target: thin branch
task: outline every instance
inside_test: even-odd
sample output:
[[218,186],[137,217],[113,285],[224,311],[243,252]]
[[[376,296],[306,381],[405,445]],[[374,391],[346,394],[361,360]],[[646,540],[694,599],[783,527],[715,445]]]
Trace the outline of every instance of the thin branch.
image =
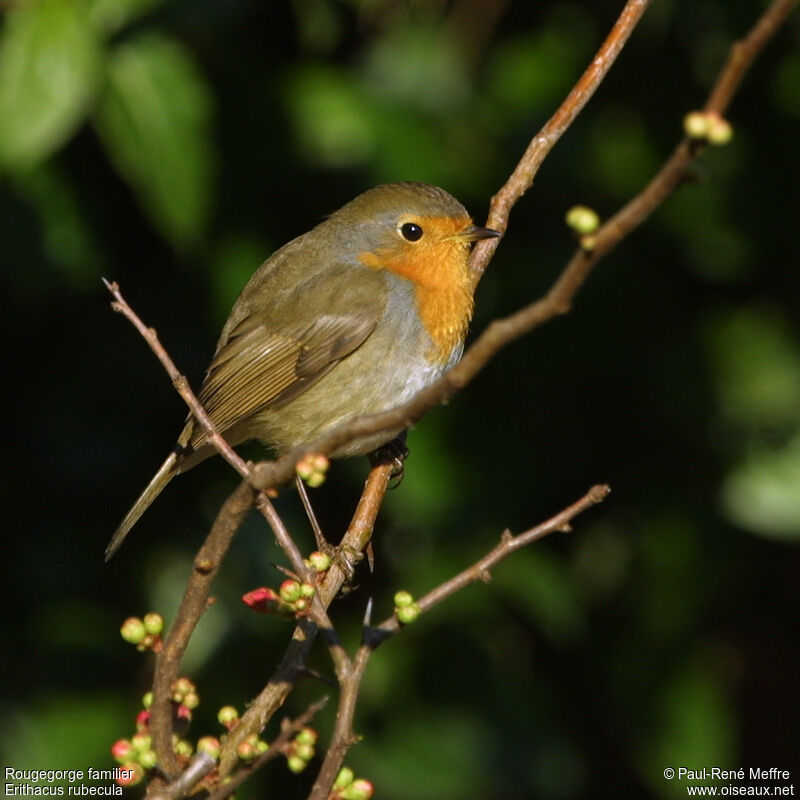
[[363,643],[356,652],[351,669],[340,685],[339,703],[333,733],[322,765],[307,800],[328,800],[332,786],[348,750],[357,740],[352,727],[361,681],[374,649]]
[[[516,536],[512,536],[508,531],[504,532],[498,544],[488,553],[472,565],[455,576],[438,586],[416,601],[423,613],[428,611],[463,588],[477,581],[487,582],[490,578],[490,570],[499,562],[518,550],[556,531],[566,532],[570,531],[570,523],[574,518],[605,499],[611,491],[609,486],[601,484],[592,487],[582,498],[544,522]],[[384,638],[384,634],[393,634],[402,628],[395,615],[372,630],[378,631],[378,643]]]
[[[308,800],[326,800],[348,750],[357,740],[352,727],[361,682],[368,662],[377,647],[391,635],[398,632],[402,628],[395,615],[376,628],[366,629],[363,641],[352,661],[352,667],[340,682],[340,693],[334,730],[325,758]],[[500,543],[491,551],[471,566],[431,591],[417,602],[423,612],[429,610],[456,592],[476,581],[487,581],[490,576],[490,569],[517,550],[554,532],[570,530],[570,522],[577,516],[605,499],[611,490],[605,485],[595,485],[582,498],[546,521],[515,537],[506,532],[502,535]]]
[[230,780],[208,795],[204,800],[224,800],[229,796],[256,771],[275,758],[283,753],[293,736],[309,723],[325,706],[329,700],[327,696],[313,704],[301,715],[293,721],[284,720],[281,726],[281,732],[265,752],[249,764],[240,768]]
[[[123,297],[117,282],[110,282],[103,278],[103,282],[115,299],[112,305],[112,309],[124,315],[140,333],[157,357],[169,376],[174,386],[194,416],[202,426],[209,444],[247,481],[252,482],[252,468],[236,453],[219,432],[192,390],[186,378],[179,371],[158,338],[156,330],[146,326]],[[293,568],[304,579],[308,577],[308,571],[298,550],[268,497],[262,493],[257,498],[256,506],[265,518]]]
[[792,12],[797,4],[798,0],[774,0],[747,34],[732,46],[724,68],[717,81],[705,106],[705,111],[714,111],[721,114],[728,108],[741,83],[743,78],[768,42]]
[[[437,381],[419,392],[407,403],[383,413],[355,418],[344,423],[308,445],[297,448],[276,461],[258,463],[253,469],[253,483],[260,488],[269,488],[290,479],[295,463],[307,453],[328,453],[356,438],[395,428],[406,428],[414,424],[432,407],[444,403],[472,380],[501,349],[547,322],[569,311],[579,290],[598,261],[613,249],[637,227],[681,185],[692,162],[704,150],[701,144],[683,139],[665,164],[641,192],[597,230],[592,251],[578,248],[550,289],[543,297],[505,318],[493,321],[466,351],[461,361]],[[774,0],[745,38],[733,46],[727,61],[710,93],[705,109],[722,113],[728,106],[745,72],[799,0]],[[541,150],[547,142],[535,143],[544,135],[540,132],[534,139],[514,172],[522,171],[514,189],[507,184],[497,195],[513,198],[519,186],[527,186],[523,177],[539,167]],[[504,199],[493,203],[488,225],[503,230],[510,210]],[[477,243],[476,248],[497,247],[496,239]],[[482,264],[489,256],[479,251],[475,257]],[[635,11],[629,2],[623,13]],[[541,130],[546,131],[552,120]]]
[[173,385],[203,428],[209,442],[243,478],[248,479],[250,475],[249,467],[225,440],[218,431],[192,391],[186,377],[179,371],[161,343],[155,329],[145,325],[123,297],[117,282],[111,282],[103,278],[103,283],[115,299],[111,305],[113,310],[124,315],[134,326],[150,347],[164,368],[171,380]]
[[[220,758],[220,773],[223,777],[229,773],[237,763],[236,749],[239,743],[250,735],[261,731],[275,712],[282,706],[298,678],[302,676],[304,664],[318,631],[316,626],[311,620],[301,620],[296,627],[291,641],[271,679],[242,716],[239,723],[229,736]],[[392,464],[379,464],[371,470],[353,517],[340,544],[344,552],[361,553],[371,538],[373,528],[394,468]],[[339,592],[347,577],[340,565],[334,560],[317,595],[322,606],[326,609]]]
[[198,752],[192,758],[188,765],[176,780],[162,787],[149,791],[146,796],[147,800],[177,800],[190,794],[192,789],[207,775],[216,768],[216,762],[209,754],[202,752]]
[[[628,0],[615,24],[595,56],[578,81],[557,110],[530,143],[521,159],[502,188],[492,198],[487,225],[504,233],[507,229],[510,212],[514,205],[531,186],[539,168],[549,153],[591,98],[613,64],[652,0]],[[499,238],[477,243],[471,255],[470,267],[474,274],[475,284],[479,281],[499,244]]]
[[243,481],[224,503],[204,543],[195,557],[191,574],[178,611],[156,660],[153,688],[153,702],[151,706],[150,729],[159,764],[163,772],[169,777],[175,776],[179,769],[172,746],[173,718],[172,693],[171,686],[178,677],[183,654],[199,620],[208,606],[211,585],[235,534],[252,508],[254,491],[248,484]]

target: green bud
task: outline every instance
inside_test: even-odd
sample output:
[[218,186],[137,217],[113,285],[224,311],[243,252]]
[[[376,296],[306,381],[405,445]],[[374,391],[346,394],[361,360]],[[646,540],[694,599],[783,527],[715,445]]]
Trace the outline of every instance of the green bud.
[[582,235],[594,233],[598,228],[600,224],[600,219],[597,213],[592,209],[586,206],[578,205],[571,208],[565,216],[565,221],[570,228]]
[[294,603],[301,595],[301,588],[299,583],[294,580],[284,580],[279,589],[279,594],[282,600],[287,603]]
[[256,756],[256,749],[254,743],[250,741],[250,738],[247,739],[239,743],[236,751],[239,758],[244,761],[252,761]]
[[151,690],[143,695],[142,702],[144,708],[148,710],[151,706],[153,701],[153,694]]
[[162,616],[155,612],[150,612],[144,616],[143,623],[147,633],[156,636],[160,635],[163,631],[164,625],[164,621]]
[[343,789],[340,793],[341,800],[369,800],[373,797],[374,789],[373,785],[370,781],[363,779],[357,779],[348,786]]
[[177,755],[181,756],[190,757],[193,753],[193,747],[189,741],[184,739],[180,739],[174,746],[174,751]]
[[120,632],[124,640],[132,644],[138,644],[142,642],[147,634],[143,621],[136,617],[130,617],[124,621],[120,629]]
[[206,736],[197,741],[197,753],[203,752],[215,759],[218,759],[221,751],[221,743],[216,737],[210,736]]
[[707,137],[709,130],[709,117],[704,111],[693,111],[688,113],[684,116],[683,123],[684,133],[690,138],[694,140],[702,140]]
[[152,750],[147,750],[138,754],[138,760],[139,764],[146,769],[153,769],[157,764],[157,758],[156,753]]
[[227,727],[237,720],[239,717],[237,709],[234,707],[229,705],[221,708],[218,712],[217,718],[219,723]]
[[313,745],[300,743],[296,743],[294,746],[293,754],[301,758],[305,761],[309,761],[314,757],[315,751]]
[[419,617],[421,610],[418,604],[412,603],[411,605],[402,607],[396,609],[396,613],[399,621],[403,624],[409,624],[415,621]]
[[330,568],[331,560],[327,554],[319,551],[314,551],[309,556],[307,560],[308,566],[316,572],[325,572]]
[[300,596],[306,599],[312,599],[316,591],[314,586],[308,583],[302,583],[300,586]]
[[131,737],[130,742],[134,749],[140,753],[151,749],[152,745],[152,738],[149,734],[143,733],[137,733]]
[[355,780],[355,776],[352,770],[348,767],[344,766],[340,770],[333,784],[333,789],[341,789],[350,785]]
[[721,146],[729,143],[733,136],[733,129],[729,122],[718,114],[709,114],[708,132],[707,137],[710,144],[717,146]]
[[287,757],[287,765],[290,770],[294,773],[299,773],[303,771],[307,766],[307,762],[301,758],[295,755]]
[[294,738],[297,743],[315,745],[318,738],[317,731],[309,727],[303,727]]
[[413,595],[409,592],[404,590],[399,590],[394,596],[394,604],[396,608],[400,608],[411,605],[414,601]]
[[194,692],[188,692],[183,698],[182,704],[188,708],[188,709],[193,710],[197,708],[199,704],[199,696]]
[[122,763],[120,769],[125,771],[125,775],[120,775],[116,780],[117,784],[124,787],[133,786],[141,782],[145,775],[145,770],[140,764],[133,762]]

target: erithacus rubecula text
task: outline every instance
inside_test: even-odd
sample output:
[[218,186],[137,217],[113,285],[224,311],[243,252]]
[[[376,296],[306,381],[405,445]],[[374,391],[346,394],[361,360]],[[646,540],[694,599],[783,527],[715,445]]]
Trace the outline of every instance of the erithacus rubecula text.
[[[289,242],[264,262],[248,282],[230,312],[198,396],[214,425],[232,447],[256,437],[278,454],[315,439],[333,427],[357,415],[377,413],[402,404],[460,360],[473,306],[474,283],[467,266],[471,242],[500,235],[497,231],[474,225],[465,208],[446,191],[430,185],[409,182],[383,185],[364,192],[307,233]],[[121,523],[106,550],[107,561],[116,551],[130,529],[172,478],[215,453],[199,423],[190,415],[171,453]],[[369,453],[397,436],[402,431],[389,431],[351,441],[331,455],[335,457]]]

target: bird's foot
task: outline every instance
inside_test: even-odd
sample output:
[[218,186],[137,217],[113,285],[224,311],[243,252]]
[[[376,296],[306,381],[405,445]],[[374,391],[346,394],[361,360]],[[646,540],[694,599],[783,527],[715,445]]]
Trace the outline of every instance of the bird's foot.
[[392,464],[393,466],[391,477],[394,482],[389,488],[395,488],[400,485],[404,476],[404,464],[409,454],[409,450],[406,444],[406,437],[407,433],[404,432],[397,437],[368,455],[370,462],[373,467],[383,464]]

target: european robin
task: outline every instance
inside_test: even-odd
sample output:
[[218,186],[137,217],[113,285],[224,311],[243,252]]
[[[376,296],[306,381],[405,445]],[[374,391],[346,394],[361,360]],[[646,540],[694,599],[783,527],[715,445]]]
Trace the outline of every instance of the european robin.
[[[474,283],[467,266],[470,242],[501,235],[496,231],[474,225],[466,209],[446,191],[428,184],[405,182],[379,186],[361,194],[311,230],[282,247],[259,267],[238,297],[223,328],[198,397],[217,429],[232,447],[255,437],[279,454],[314,439],[352,416],[382,412],[405,402],[459,361],[472,312]],[[106,561],[116,552],[130,529],[172,478],[214,454],[202,428],[190,414],[175,447],[116,530],[106,550]],[[369,453],[397,436],[402,431],[389,431],[352,441],[330,455],[335,457]]]

